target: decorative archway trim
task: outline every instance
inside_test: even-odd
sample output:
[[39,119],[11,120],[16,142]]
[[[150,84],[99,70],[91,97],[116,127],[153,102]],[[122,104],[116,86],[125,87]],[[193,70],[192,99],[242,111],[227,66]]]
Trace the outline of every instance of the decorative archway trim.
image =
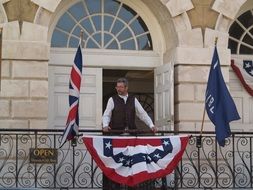
[[194,8],[193,4],[192,4],[191,0],[160,0],[167,8],[171,15],[173,19],[174,24],[176,31],[189,30],[192,28],[191,25],[187,11],[188,11]]
[[246,1],[247,0],[215,0],[214,5],[213,3],[212,9],[223,15],[224,15],[232,20],[233,20],[241,7]]
[[54,1],[50,0],[31,0],[31,1],[41,7],[42,7],[51,12],[54,12],[61,1],[62,0],[52,0]]
[[177,16],[194,8],[193,4],[192,4],[191,0],[171,0],[165,3],[165,4],[169,11],[172,16],[173,17]]
[[5,10],[3,6],[3,4],[9,1],[10,0],[2,0],[2,3],[0,5],[0,22],[4,23],[8,22],[8,20]]

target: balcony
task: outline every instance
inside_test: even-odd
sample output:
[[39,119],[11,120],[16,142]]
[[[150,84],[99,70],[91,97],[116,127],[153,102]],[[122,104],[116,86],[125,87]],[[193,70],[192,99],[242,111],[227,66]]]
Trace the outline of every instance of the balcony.
[[[101,171],[96,165],[80,138],[79,138],[75,147],[70,143],[66,143],[60,150],[58,148],[63,130],[48,130],[26,129],[21,130],[15,129],[0,129],[0,189],[82,189],[102,189],[102,175]],[[174,135],[187,134],[192,135],[190,139],[182,160],[175,171],[167,177],[142,184],[137,189],[197,189],[219,189],[223,188],[236,189],[253,189],[253,146],[253,133],[232,133],[232,135],[227,141],[225,147],[219,147],[216,141],[214,133],[203,133],[201,148],[196,146],[197,138],[200,134],[188,131],[179,132],[167,131],[161,131],[155,135]],[[30,163],[29,156],[29,152],[30,148],[53,148],[58,149],[58,159],[57,164],[38,164]],[[79,134],[86,133],[97,135],[102,133],[100,130],[81,130]],[[127,188],[122,186],[122,190]]]

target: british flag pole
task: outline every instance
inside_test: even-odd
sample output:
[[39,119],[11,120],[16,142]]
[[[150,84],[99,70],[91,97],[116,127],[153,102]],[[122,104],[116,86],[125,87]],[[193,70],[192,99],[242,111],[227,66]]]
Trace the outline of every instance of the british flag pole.
[[83,35],[83,31],[81,31],[79,44],[76,52],[70,75],[69,86],[69,111],[66,123],[65,129],[62,136],[59,148],[61,148],[66,142],[71,140],[72,142],[72,146],[75,146],[78,135],[79,129],[79,107],[80,91],[82,75],[83,60],[82,59],[82,49]]

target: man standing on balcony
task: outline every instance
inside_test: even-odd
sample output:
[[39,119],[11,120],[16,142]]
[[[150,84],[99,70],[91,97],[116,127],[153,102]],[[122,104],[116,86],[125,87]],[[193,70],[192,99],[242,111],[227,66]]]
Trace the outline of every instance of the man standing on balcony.
[[[132,130],[137,129],[135,123],[135,114],[140,119],[155,133],[157,130],[153,122],[141,105],[139,101],[133,96],[128,94],[128,80],[125,78],[118,78],[115,88],[117,92],[117,94],[109,98],[106,108],[103,115],[103,132],[113,132],[113,130]],[[103,190],[120,190],[120,184],[117,183],[110,180],[104,175],[103,178]],[[133,188],[128,188],[131,189]]]
[[104,112],[103,117],[103,132],[107,132],[111,130],[131,130],[136,129],[135,120],[135,115],[136,115],[154,132],[158,131],[157,130],[151,119],[143,108],[138,100],[133,96],[128,94],[128,82],[126,78],[120,78],[117,80],[116,87],[117,95],[115,95],[109,98],[106,109]]

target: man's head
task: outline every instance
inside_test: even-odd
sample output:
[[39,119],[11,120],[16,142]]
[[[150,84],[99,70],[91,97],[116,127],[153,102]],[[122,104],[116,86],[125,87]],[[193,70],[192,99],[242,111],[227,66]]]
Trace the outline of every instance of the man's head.
[[116,86],[115,88],[117,92],[119,95],[123,95],[124,96],[128,94],[128,80],[125,78],[119,78],[117,81]]

